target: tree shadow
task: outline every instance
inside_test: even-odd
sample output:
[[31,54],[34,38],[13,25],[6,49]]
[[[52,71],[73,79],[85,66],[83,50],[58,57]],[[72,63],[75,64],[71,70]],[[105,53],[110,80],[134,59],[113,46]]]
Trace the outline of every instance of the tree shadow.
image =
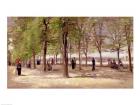
[[60,69],[53,69],[50,71],[60,71]]
[[84,75],[80,75],[82,76],[73,76],[68,78],[96,78],[96,76]]
[[21,76],[27,76],[29,75],[20,74],[22,75],[18,75]]

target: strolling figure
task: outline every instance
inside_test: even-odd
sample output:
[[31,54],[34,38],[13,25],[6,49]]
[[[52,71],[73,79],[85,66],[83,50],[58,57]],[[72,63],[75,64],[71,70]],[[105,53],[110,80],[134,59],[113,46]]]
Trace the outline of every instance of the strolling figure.
[[74,70],[76,67],[76,58],[74,56]]
[[51,62],[51,68],[53,71],[54,60],[52,57]]
[[92,61],[92,71],[96,70],[95,69],[95,60],[93,56]]
[[16,67],[18,74],[19,77],[21,74],[21,62],[19,60],[17,63],[17,67]]
[[75,57],[74,59],[73,57],[71,61],[72,69],[75,69],[76,63]]
[[40,65],[41,60],[39,59],[37,59],[37,65]]

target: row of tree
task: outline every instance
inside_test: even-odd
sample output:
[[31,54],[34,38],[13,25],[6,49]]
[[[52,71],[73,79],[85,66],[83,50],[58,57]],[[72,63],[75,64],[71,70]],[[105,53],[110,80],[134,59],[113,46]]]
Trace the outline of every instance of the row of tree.
[[87,64],[87,60],[88,52],[98,51],[100,55],[100,66],[102,66],[102,52],[105,51],[113,51],[117,52],[118,57],[118,61],[120,59],[119,55],[120,51],[125,50],[127,48],[129,60],[129,68],[132,72],[131,55],[133,40],[133,18],[131,17],[9,17],[8,20],[8,42],[9,50],[8,52],[9,56],[12,55],[12,60],[11,62],[16,60],[18,58],[22,59],[23,61],[27,62],[27,60],[31,60],[33,63],[33,68],[36,68],[35,59],[36,55],[42,54],[40,55],[43,56],[43,70],[45,71],[47,70],[46,63],[46,55],[49,54],[55,55],[57,59],[57,54],[61,54],[63,59],[64,75],[66,77],[68,77],[68,53],[71,56],[72,53],[74,53],[78,52],[79,58],[79,70],[81,70],[81,53],[85,54],[86,60],[86,66]]

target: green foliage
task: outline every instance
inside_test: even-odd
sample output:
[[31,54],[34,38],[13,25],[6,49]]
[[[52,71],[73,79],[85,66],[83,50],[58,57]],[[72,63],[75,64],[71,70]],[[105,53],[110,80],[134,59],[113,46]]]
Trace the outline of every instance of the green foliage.
[[[37,53],[40,51],[40,33],[39,24],[40,26],[39,22],[40,22],[38,18],[35,19],[35,18],[30,19],[30,16],[29,19],[28,18],[24,18],[24,20],[22,17],[22,20],[23,21],[20,21],[21,19],[17,20],[16,18],[15,24],[16,22],[15,26],[18,26],[13,30],[17,33],[19,33],[15,35],[14,33],[13,38],[14,40],[15,38],[15,42],[13,42],[14,44],[13,56],[14,60],[17,58],[26,59],[30,58],[32,55],[33,48],[36,54]],[[24,24],[24,25],[20,23],[20,22],[23,22]],[[26,21],[28,20],[28,22]]]
[[[119,43],[122,47],[128,46],[126,45],[133,42],[133,18],[129,17],[12,17],[13,23],[9,28],[8,26],[8,46],[12,45],[13,49],[11,52],[13,56],[14,60],[19,57],[22,59],[28,59],[32,57],[33,49],[35,53],[36,54],[40,53],[42,49],[42,45],[44,40],[46,41],[47,39],[47,54],[57,54],[61,52],[62,44],[62,29],[63,21],[67,21],[68,23],[68,44],[70,48],[72,53],[78,52],[77,51],[77,47],[80,40],[81,47],[85,47],[85,39],[88,40],[88,44],[89,50],[93,52],[97,51],[97,47],[95,46],[95,42],[102,42],[102,48],[111,50],[113,48],[117,48]],[[45,27],[43,23],[44,18],[48,23],[49,18],[49,22],[47,31],[45,33]],[[127,36],[125,35],[126,30],[127,32]],[[124,29],[127,27],[127,30]]]

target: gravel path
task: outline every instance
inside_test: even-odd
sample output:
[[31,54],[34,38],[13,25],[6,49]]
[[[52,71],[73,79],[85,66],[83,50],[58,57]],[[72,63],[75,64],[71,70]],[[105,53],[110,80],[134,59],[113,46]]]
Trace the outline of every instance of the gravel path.
[[97,67],[95,71],[93,73],[90,66],[86,67],[83,67],[81,71],[79,71],[77,67],[76,70],[71,70],[70,66],[69,69],[69,74],[70,78],[63,78],[63,70],[61,66],[62,65],[56,65],[53,67],[53,71],[48,71],[44,73],[41,68],[42,67],[37,67],[37,69],[32,69],[22,68],[22,76],[17,76],[15,73],[15,67],[11,66],[12,67],[8,67],[8,88],[133,88],[133,74],[130,72],[126,70],[122,72],[108,68],[109,67]]

